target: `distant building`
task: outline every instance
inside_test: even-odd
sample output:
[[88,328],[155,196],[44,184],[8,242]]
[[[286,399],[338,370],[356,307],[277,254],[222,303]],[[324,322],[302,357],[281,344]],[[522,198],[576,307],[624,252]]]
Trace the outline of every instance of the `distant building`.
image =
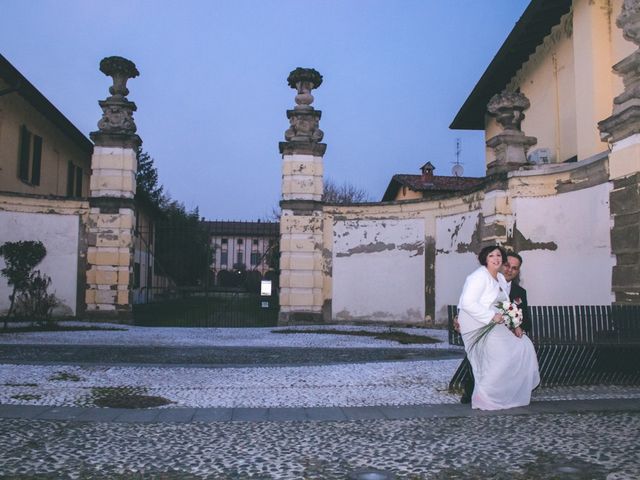
[[242,270],[258,272],[262,278],[271,270],[270,261],[272,254],[277,254],[279,238],[279,222],[267,222],[257,221],[253,222],[231,221],[205,221],[204,224],[210,236],[210,243],[213,255],[211,269],[217,285],[226,283],[223,280],[226,273],[235,270]]
[[469,191],[481,185],[484,178],[455,176],[436,176],[433,172],[435,168],[429,161],[421,167],[421,174],[397,174],[393,176],[382,198],[382,201],[396,201],[432,198],[439,195],[451,193],[461,193]]

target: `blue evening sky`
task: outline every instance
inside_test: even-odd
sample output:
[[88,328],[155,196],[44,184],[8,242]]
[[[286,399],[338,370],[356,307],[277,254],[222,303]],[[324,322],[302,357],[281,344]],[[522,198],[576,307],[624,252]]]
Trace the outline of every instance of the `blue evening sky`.
[[419,166],[430,160],[436,167],[435,174],[450,175],[457,137],[461,139],[465,176],[484,175],[483,132],[451,131],[448,126],[525,8],[529,0],[175,0],[0,0],[0,52],[69,118],[87,136],[102,115],[97,100],[106,98],[111,81],[97,69],[101,58],[115,54],[134,61],[142,75],[128,82],[130,100],[138,104],[135,118],[144,148],[155,160],[161,182],[170,195],[208,219],[247,220],[266,219],[280,199],[281,168],[278,144],[288,126],[286,111],[294,106],[294,91],[285,84],[288,73],[298,66],[315,68],[325,77],[322,86],[314,92],[314,106],[323,112],[320,128],[326,133],[325,175],[338,183],[347,182],[365,189],[373,200],[380,200],[394,173],[419,173]]

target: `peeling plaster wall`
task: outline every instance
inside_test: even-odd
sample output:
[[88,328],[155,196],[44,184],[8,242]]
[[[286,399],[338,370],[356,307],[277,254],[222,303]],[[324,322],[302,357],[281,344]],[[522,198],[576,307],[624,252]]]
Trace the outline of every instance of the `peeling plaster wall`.
[[[612,273],[615,257],[611,255],[608,165],[606,156],[599,155],[577,163],[547,165],[511,173],[504,184],[488,184],[488,194],[482,191],[436,200],[395,202],[348,206],[329,206],[324,208],[323,293],[327,321],[378,321],[388,323],[417,323],[420,316],[425,324],[447,326],[447,305],[456,305],[466,276],[479,266],[477,255],[481,247],[498,239],[524,256],[522,283],[528,289],[531,305],[611,304]],[[398,245],[421,245],[420,261]]]
[[612,303],[612,269],[616,258],[611,254],[609,201],[610,183],[605,183],[593,187],[548,197],[514,198],[515,228],[514,234],[516,246],[523,258],[522,275],[522,285],[527,289],[529,302],[533,305],[605,305]]
[[424,322],[425,310],[425,246],[425,223],[423,219],[377,219],[373,220],[334,220],[332,263],[333,285],[332,300],[333,320],[340,321],[394,322],[406,324],[416,324]]
[[436,219],[436,251],[435,274],[436,281],[435,298],[435,307],[436,323],[447,324],[447,305],[457,305],[466,276],[478,267],[477,252],[479,248],[476,238],[480,220],[480,211],[472,211],[467,213],[440,217]]
[[[40,240],[44,245],[48,253],[43,260],[35,269],[51,277],[52,283],[48,291],[55,294],[61,304],[53,311],[57,315],[76,315],[79,238],[80,218],[76,215],[66,215],[0,211],[0,244],[10,241]],[[9,296],[11,291],[4,276],[0,276],[0,314],[7,313],[9,306]],[[0,258],[0,268],[5,268],[4,258]]]

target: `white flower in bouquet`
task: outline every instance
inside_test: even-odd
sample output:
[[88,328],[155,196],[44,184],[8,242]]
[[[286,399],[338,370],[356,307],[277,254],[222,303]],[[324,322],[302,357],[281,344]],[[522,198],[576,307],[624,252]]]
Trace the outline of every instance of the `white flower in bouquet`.
[[523,316],[522,310],[518,306],[517,304],[510,302],[503,302],[500,306],[500,312],[504,320],[505,325],[510,329],[514,329],[520,326],[522,322]]
[[[496,306],[497,312],[501,314],[504,323],[508,328],[513,330],[521,325],[523,318],[523,311],[519,308],[518,303],[507,301],[502,302],[498,302]],[[469,348],[473,349],[481,340],[485,339],[488,334],[497,324],[492,321],[489,324],[477,330],[473,337],[472,342]]]

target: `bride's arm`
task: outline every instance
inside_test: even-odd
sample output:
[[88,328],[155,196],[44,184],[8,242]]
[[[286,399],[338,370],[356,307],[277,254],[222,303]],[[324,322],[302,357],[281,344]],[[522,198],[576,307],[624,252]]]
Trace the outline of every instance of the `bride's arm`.
[[491,322],[497,314],[490,306],[483,305],[480,301],[485,290],[489,286],[487,281],[479,275],[472,274],[466,279],[460,299],[459,303],[459,307],[476,320],[482,323],[487,324]]

